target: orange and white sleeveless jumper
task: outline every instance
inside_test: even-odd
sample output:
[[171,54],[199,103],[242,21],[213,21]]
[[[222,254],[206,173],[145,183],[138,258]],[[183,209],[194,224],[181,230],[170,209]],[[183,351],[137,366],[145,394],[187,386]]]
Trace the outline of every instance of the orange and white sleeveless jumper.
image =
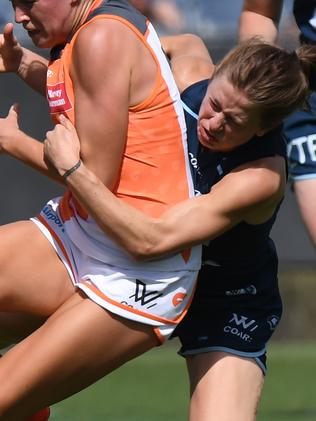
[[[194,191],[187,157],[186,128],[180,97],[157,35],[151,23],[125,0],[96,0],[87,14],[85,22],[65,46],[59,56],[50,62],[47,77],[47,94],[52,117],[63,112],[75,125],[74,92],[69,70],[73,47],[79,32],[96,20],[116,19],[128,27],[148,49],[157,65],[156,84],[150,96],[137,106],[129,108],[128,131],[120,175],[115,191],[116,196],[130,205],[153,217],[158,217],[171,206],[194,195]],[[161,337],[168,336],[184,315],[191,300],[200,263],[200,246],[160,260],[138,263],[104,233],[67,190],[63,197],[51,200],[34,221],[51,242],[62,259],[75,285],[80,288],[93,300],[110,311],[133,320],[152,325]]]

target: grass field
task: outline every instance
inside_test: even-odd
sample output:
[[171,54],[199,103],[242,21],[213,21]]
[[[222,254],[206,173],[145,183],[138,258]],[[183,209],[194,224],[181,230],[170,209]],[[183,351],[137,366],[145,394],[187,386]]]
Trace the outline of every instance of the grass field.
[[[53,412],[52,421],[170,421],[183,421],[187,419],[188,392],[187,379],[184,360],[176,355],[176,347],[168,345],[155,350],[130,363],[86,390],[52,408]],[[269,351],[269,369],[259,413],[258,421],[316,421],[316,344],[295,345],[291,344],[271,344]]]

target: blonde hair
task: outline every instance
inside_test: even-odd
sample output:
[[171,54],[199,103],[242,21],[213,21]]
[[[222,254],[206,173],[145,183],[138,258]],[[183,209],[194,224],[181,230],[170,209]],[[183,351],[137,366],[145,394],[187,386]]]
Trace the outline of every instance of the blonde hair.
[[316,46],[304,45],[294,52],[289,52],[279,47],[263,42],[257,38],[253,38],[237,46],[228,53],[215,69],[213,78],[223,74],[233,86],[244,93],[252,104],[257,107],[261,116],[261,128],[269,128],[278,124],[287,116],[299,108],[306,106],[310,92],[316,89]]

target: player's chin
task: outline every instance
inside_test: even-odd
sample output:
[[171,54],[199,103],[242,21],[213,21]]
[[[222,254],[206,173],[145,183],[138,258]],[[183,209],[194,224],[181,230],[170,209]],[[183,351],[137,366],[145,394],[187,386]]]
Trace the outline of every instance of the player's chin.
[[218,141],[213,141],[215,140],[208,138],[209,139],[202,138],[204,137],[199,137],[199,141],[201,145],[202,145],[206,148],[210,150],[215,152],[217,151],[221,151],[221,147]]
[[28,35],[34,45],[39,48],[53,48],[55,45],[55,43],[51,40],[46,37],[44,37],[40,31],[28,31]]

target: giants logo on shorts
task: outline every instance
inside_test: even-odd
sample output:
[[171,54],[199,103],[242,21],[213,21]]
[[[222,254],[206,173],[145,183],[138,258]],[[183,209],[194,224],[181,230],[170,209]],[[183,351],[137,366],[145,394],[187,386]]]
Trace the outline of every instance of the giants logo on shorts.
[[136,287],[135,294],[132,295],[128,298],[134,298],[136,304],[139,300],[141,304],[141,306],[144,306],[150,303],[152,304],[148,306],[146,308],[148,309],[157,305],[158,304],[153,302],[163,295],[164,294],[157,292],[159,291],[153,291],[147,292],[147,288],[146,284],[138,279],[136,279]]
[[179,292],[175,294],[172,300],[172,302],[174,306],[175,307],[176,307],[182,303],[184,299],[187,295],[186,293]]
[[54,85],[51,85],[47,87],[47,96],[51,114],[62,113],[71,109],[72,109],[72,105],[67,95],[64,82],[60,83],[58,83]]

